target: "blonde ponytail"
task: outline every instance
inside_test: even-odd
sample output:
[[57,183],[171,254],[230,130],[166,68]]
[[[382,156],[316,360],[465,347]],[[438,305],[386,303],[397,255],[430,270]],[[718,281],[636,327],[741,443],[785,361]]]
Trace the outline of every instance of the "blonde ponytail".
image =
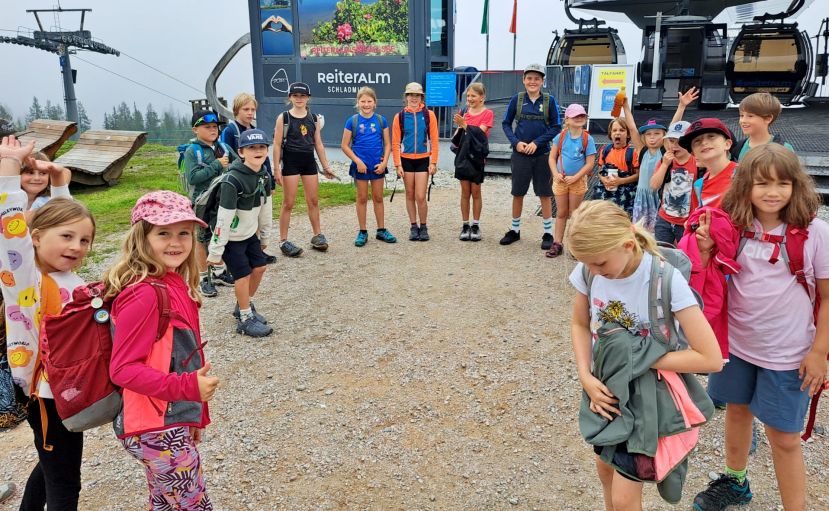
[[657,243],[652,234],[643,227],[642,223],[633,224],[625,211],[614,203],[606,200],[592,200],[583,202],[571,215],[569,222],[564,244],[576,259],[605,253],[621,246],[628,241],[634,241],[636,254],[647,252],[660,257]]

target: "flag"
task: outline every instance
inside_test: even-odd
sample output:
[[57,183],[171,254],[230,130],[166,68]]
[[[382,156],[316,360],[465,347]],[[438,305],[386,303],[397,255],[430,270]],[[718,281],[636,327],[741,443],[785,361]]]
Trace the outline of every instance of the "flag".
[[489,34],[489,0],[484,0],[483,17],[482,19],[481,34]]
[[517,34],[517,0],[514,0],[514,4],[511,22],[509,30],[510,33]]

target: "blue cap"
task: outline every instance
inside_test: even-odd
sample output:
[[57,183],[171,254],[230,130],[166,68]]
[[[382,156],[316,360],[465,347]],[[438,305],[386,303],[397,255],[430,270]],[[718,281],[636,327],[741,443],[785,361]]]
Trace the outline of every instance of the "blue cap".
[[242,148],[254,145],[268,145],[266,134],[262,130],[256,129],[250,129],[241,133],[239,140],[239,148]]
[[667,132],[667,128],[664,125],[660,124],[654,119],[650,119],[647,123],[639,127],[638,130],[639,134],[644,134],[647,130],[654,129],[660,129]]

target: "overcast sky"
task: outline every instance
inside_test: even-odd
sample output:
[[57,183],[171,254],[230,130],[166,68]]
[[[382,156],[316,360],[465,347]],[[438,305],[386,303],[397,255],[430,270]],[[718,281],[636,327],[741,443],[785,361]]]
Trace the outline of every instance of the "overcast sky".
[[[82,52],[72,61],[77,73],[76,96],[85,105],[95,127],[100,127],[104,113],[121,101],[135,102],[143,112],[150,102],[158,112],[171,107],[183,113],[189,111],[187,100],[204,97],[204,84],[208,73],[227,48],[239,37],[249,31],[246,0],[146,0],[131,3],[109,0],[59,0],[62,8],[91,8],[84,25],[95,38],[122,52],[120,57]],[[0,102],[10,108],[17,117],[24,117],[35,95],[41,101],[64,102],[58,56],[40,50],[9,44],[0,44],[3,75],[0,85]],[[517,67],[545,60],[554,29],[573,28],[565,16],[561,0],[518,0]],[[484,68],[485,38],[480,34],[483,0],[456,0],[457,12],[455,64]],[[490,0],[490,69],[509,69],[512,65],[512,35],[508,30],[513,1]],[[53,8],[58,0],[0,0],[0,34],[9,36],[22,27],[37,27],[34,18],[26,9]],[[250,50],[246,48],[230,64],[217,85],[219,94],[229,99],[242,90],[253,91]],[[600,15],[619,29],[630,63],[638,61],[642,32],[618,15]],[[817,31],[821,17],[829,15],[825,6],[827,0],[817,0],[796,18],[812,35]],[[77,30],[79,18],[75,13],[62,13],[59,18],[45,14],[40,18],[47,30],[60,25],[64,30]],[[151,65],[193,87],[185,86],[141,64],[130,57]],[[166,94],[151,91],[94,66],[107,69]],[[782,0],[771,0],[777,8]]]

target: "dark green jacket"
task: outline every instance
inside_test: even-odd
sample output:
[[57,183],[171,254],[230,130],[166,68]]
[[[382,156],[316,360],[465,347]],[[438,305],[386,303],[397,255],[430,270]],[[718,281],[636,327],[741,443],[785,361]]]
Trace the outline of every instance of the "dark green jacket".
[[[221,164],[216,157],[216,150],[212,147],[197,138],[190,139],[190,145],[186,150],[184,156],[184,166],[187,179],[191,187],[191,200],[195,201],[196,198],[208,188],[212,179],[221,174],[224,170]],[[229,163],[233,162],[239,158],[232,149],[228,148],[229,152]],[[198,144],[202,150],[201,164],[192,144]],[[215,145],[221,153],[224,150],[218,142]]]

